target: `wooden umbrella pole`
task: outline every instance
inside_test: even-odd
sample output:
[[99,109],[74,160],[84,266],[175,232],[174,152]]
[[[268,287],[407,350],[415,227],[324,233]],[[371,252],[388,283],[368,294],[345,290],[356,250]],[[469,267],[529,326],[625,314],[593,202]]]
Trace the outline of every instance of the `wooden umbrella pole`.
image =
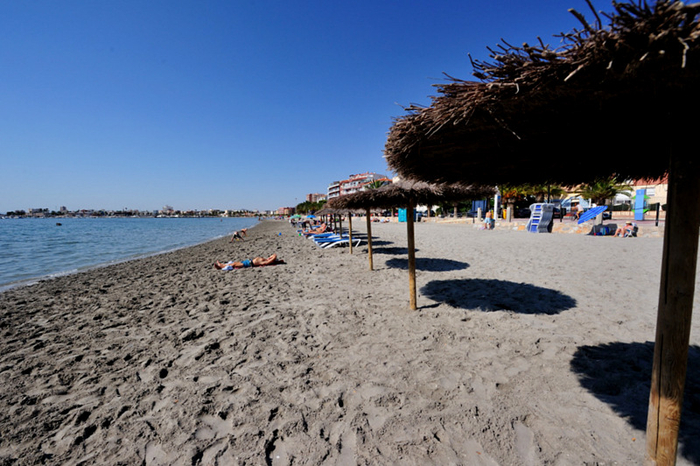
[[677,453],[678,435],[686,374],[696,272],[700,221],[700,163],[686,154],[682,154],[687,160],[680,161],[672,155],[669,175],[668,208],[665,227],[659,303],[646,436],[646,464],[656,466],[674,465]]
[[351,255],[353,252],[353,247],[352,243],[353,239],[352,232],[352,213],[348,212],[349,232],[349,251]]
[[367,234],[368,250],[369,266],[369,270],[372,271],[373,269],[372,241],[371,222],[371,216],[370,209],[367,209]]
[[412,200],[406,209],[407,221],[408,253],[409,282],[410,296],[410,306],[411,310],[417,310],[416,286],[415,265],[416,265],[415,256],[414,227],[414,206]]

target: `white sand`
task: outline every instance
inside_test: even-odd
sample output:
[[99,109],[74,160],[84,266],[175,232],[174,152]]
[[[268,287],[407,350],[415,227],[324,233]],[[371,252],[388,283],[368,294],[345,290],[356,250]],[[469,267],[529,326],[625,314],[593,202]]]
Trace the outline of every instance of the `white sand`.
[[[373,224],[375,271],[368,272],[366,242],[351,256],[347,250],[322,250],[295,234],[287,223],[267,222],[251,230],[246,242],[217,241],[185,250],[49,281],[0,294],[2,345],[0,364],[0,465],[9,464],[298,464],[641,465],[658,296],[662,240],[475,230],[465,225],[416,224],[418,311],[409,311],[405,224]],[[700,323],[694,319],[678,465],[700,464],[700,350]],[[276,252],[288,264],[222,273],[210,267],[215,260],[242,259]],[[356,231],[364,231],[364,222],[354,221]]]

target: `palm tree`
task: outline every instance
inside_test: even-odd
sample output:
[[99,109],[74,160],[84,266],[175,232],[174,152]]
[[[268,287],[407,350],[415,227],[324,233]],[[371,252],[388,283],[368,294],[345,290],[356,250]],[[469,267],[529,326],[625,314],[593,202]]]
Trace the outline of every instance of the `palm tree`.
[[524,187],[525,192],[529,195],[534,196],[537,202],[548,202],[553,198],[561,198],[565,194],[565,190],[561,186],[557,185],[541,184],[543,185],[528,185]]
[[514,207],[517,202],[524,200],[527,194],[526,187],[525,185],[516,185],[505,184],[497,186],[501,195],[502,202],[508,207]]
[[295,210],[297,213],[304,214],[313,213],[321,209],[325,204],[327,200],[322,200],[318,202],[314,202],[306,201],[301,203],[296,206]]
[[366,185],[365,184],[365,189],[378,189],[390,183],[389,182],[388,180],[376,180]]
[[517,202],[531,200],[534,198],[534,202],[548,202],[552,197],[556,198],[560,198],[564,195],[565,191],[560,185],[533,185],[529,184],[521,185],[516,185],[504,184],[499,186],[499,190],[501,194],[502,201],[507,207],[511,206],[514,207]]
[[620,182],[614,175],[613,177],[600,179],[588,184],[581,185],[576,192],[578,194],[585,198],[590,198],[596,205],[604,205],[608,199],[612,199],[618,194],[627,193],[631,193],[632,189],[630,184]]

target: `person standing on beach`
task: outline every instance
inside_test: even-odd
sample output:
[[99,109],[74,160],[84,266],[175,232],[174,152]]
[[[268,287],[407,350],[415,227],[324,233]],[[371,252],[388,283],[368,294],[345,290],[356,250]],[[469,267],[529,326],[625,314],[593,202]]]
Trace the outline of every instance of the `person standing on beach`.
[[243,236],[247,236],[247,227],[239,231],[234,231],[233,235],[230,241],[230,242],[234,242],[235,240],[239,240],[243,241]]

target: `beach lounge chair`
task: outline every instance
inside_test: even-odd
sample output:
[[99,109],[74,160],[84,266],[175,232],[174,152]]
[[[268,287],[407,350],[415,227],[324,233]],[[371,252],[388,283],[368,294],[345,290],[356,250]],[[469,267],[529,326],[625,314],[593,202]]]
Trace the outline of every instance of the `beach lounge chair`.
[[319,245],[336,241],[340,240],[344,238],[336,234],[330,234],[330,235],[319,237],[313,237],[312,239],[315,243]]
[[[338,239],[338,240],[320,244],[321,248],[330,248],[349,245],[350,243],[349,238]],[[353,247],[356,247],[360,245],[362,240],[360,239],[353,239]]]
[[311,240],[325,238],[336,236],[338,236],[337,234],[330,232],[326,232],[328,233],[323,233],[306,236],[309,239],[313,239]]

